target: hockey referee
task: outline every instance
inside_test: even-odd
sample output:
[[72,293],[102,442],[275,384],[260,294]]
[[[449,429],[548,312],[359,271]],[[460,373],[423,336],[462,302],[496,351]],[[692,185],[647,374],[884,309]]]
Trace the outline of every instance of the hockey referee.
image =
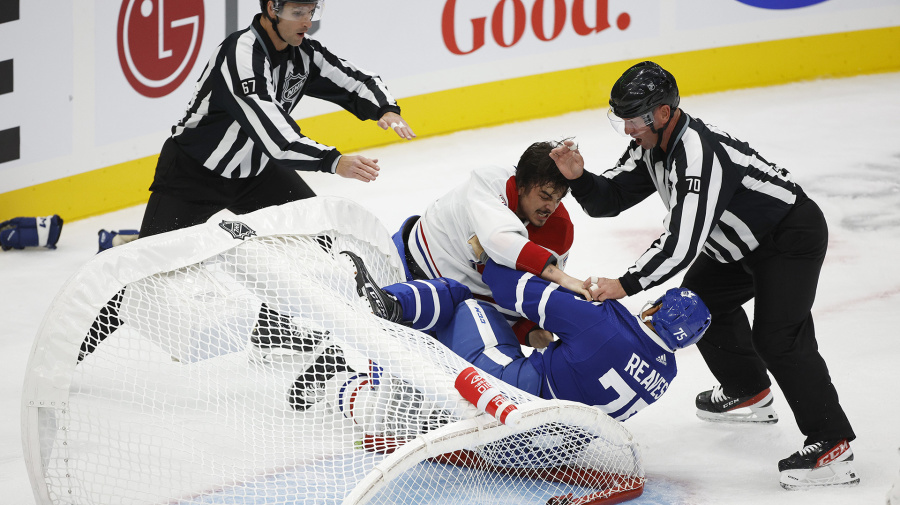
[[[817,345],[811,311],[828,242],[827,224],[821,210],[792,179],[789,172],[765,159],[747,144],[681,110],[676,78],[657,64],[647,61],[630,67],[612,87],[608,117],[615,129],[632,140],[615,167],[599,175],[584,171],[584,160],[574,145],[557,147],[550,155],[569,181],[573,196],[591,217],[615,216],[657,192],[668,210],[662,234],[622,277],[591,279],[584,282],[596,300],[618,299],[660,284],[687,268],[682,285],[698,294],[711,311],[712,324],[698,346],[709,368],[721,385],[696,396],[697,417],[714,422],[776,423],[768,372],[776,379],[806,439],[804,448],[779,462],[782,486],[788,489],[830,485],[853,485],[859,482],[849,444],[855,437]],[[752,328],[742,305],[752,299],[756,302]]]
[[400,138],[411,139],[416,136],[400,115],[400,109],[380,78],[332,54],[319,42],[306,36],[313,22],[321,17],[324,1],[260,0],[261,14],[257,14],[249,27],[231,34],[218,47],[201,75],[185,115],[173,128],[161,151],[140,231],[142,237],[203,223],[216,212],[226,208],[237,214],[316,196],[296,171],[319,171],[367,182],[375,180],[380,170],[376,160],[364,157],[343,155],[334,147],[320,144],[304,136],[290,114],[305,94],[339,105],[362,120],[376,120],[382,129],[392,129]]
[[[239,214],[316,196],[296,170],[327,172],[366,182],[375,180],[380,169],[376,160],[360,156],[343,155],[334,147],[322,145],[304,136],[290,113],[305,94],[335,103],[363,120],[376,120],[381,129],[390,129],[407,141],[415,136],[381,79],[332,54],[319,42],[306,36],[313,22],[321,18],[324,0],[260,0],[261,14],[257,14],[248,28],[232,33],[219,45],[200,77],[184,117],[173,128],[161,151],[139,234],[140,238],[200,224],[224,208]],[[85,336],[78,358],[79,363],[122,324],[118,314],[123,295],[121,291],[108,302]],[[272,327],[284,318],[263,305],[254,337],[271,339]],[[289,327],[279,330],[290,335],[295,331]]]

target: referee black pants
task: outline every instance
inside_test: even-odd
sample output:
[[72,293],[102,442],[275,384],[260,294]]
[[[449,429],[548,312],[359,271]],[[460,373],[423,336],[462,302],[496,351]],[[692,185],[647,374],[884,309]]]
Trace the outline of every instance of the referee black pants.
[[150,188],[152,192],[144,214],[139,236],[143,237],[204,223],[217,212],[227,209],[236,214],[243,214],[271,206],[316,196],[314,191],[309,187],[296,171],[284,169],[273,165],[268,167],[255,177],[236,179],[222,177],[210,171],[184,153],[171,136],[164,144],[158,161],[153,183]]
[[[767,370],[779,385],[808,444],[827,439],[854,439],[855,435],[841,406],[825,362],[818,350],[811,310],[815,297],[820,272],[826,252],[828,237],[827,225],[820,209],[812,200],[803,197],[755,250],[737,263],[722,264],[702,254],[685,274],[683,286],[696,292],[707,305],[712,315],[712,323],[706,334],[697,344],[706,363],[728,396],[753,395],[771,386]],[[752,327],[741,305],[754,298],[754,318]]]

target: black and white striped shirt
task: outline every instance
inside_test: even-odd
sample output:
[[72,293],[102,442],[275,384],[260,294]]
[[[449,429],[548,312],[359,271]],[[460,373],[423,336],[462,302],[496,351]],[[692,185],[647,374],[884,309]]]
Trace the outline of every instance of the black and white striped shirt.
[[400,113],[400,109],[380,78],[332,54],[317,41],[306,37],[299,46],[277,51],[261,25],[257,14],[250,27],[232,34],[218,46],[199,79],[184,118],[172,128],[172,137],[187,154],[215,173],[228,178],[244,178],[256,176],[271,163],[293,170],[333,172],[340,154],[336,148],[320,144],[304,136],[290,113],[305,94],[338,104],[362,120],[376,120],[389,111]]
[[615,167],[599,175],[585,171],[581,177],[570,182],[573,195],[586,212],[593,217],[614,216],[640,202],[654,192],[659,194],[668,210],[664,223],[665,231],[620,279],[625,292],[630,295],[664,282],[687,267],[702,252],[722,263],[738,261],[758,246],[761,239],[777,225],[799,198],[806,198],[799,186],[793,182],[788,171],[764,159],[747,144],[714,127],[682,112],[665,151],[659,148],[645,149],[632,142]]

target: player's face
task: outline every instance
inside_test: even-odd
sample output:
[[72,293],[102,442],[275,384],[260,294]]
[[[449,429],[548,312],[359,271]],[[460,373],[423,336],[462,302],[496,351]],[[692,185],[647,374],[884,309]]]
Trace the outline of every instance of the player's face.
[[543,226],[547,220],[560,204],[561,200],[564,195],[564,191],[555,189],[550,183],[543,186],[533,186],[527,189],[523,188],[518,188],[518,193],[519,199],[516,214],[520,219],[525,220],[538,227]]
[[307,31],[311,28],[315,13],[317,4],[313,3],[302,3],[286,2],[280,12],[276,13],[279,18],[279,22],[277,28],[282,38],[291,46],[297,46],[301,44]]

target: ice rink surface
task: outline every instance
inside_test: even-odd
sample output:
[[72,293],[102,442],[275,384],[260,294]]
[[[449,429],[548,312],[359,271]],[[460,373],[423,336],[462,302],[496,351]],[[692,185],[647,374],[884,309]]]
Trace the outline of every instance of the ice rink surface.
[[[896,325],[900,291],[900,145],[900,72],[682,98],[681,107],[689,114],[721,128],[755,148],[765,158],[785,168],[823,210],[830,225],[829,248],[814,309],[819,346],[858,438],[852,443],[860,486],[787,493],[778,486],[777,461],[802,447],[803,439],[777,386],[773,386],[780,422],[769,426],[737,426],[706,423],[695,418],[694,395],[716,384],[695,348],[678,351],[679,375],[662,399],[625,423],[643,447],[648,482],[645,495],[633,503],[668,505],[750,504],[842,505],[881,504],[900,469],[900,339]],[[383,172],[375,183],[365,184],[325,174],[304,175],[317,194],[349,197],[373,211],[392,232],[407,216],[423,212],[428,203],[465,179],[474,167],[489,164],[514,165],[524,148],[536,141],[575,137],[590,171],[599,172],[612,167],[628,143],[611,129],[603,110],[597,109],[391,145],[358,153],[378,159]],[[96,253],[98,229],[139,228],[144,206],[140,206],[66,224],[57,249],[0,252],[0,305],[3,327],[0,338],[5,357],[0,376],[0,502],[12,505],[35,504],[26,472],[20,434],[21,386],[34,337],[48,307],[67,278]],[[585,216],[571,196],[565,198],[577,232],[567,270],[577,277],[619,277],[660,233],[665,208],[655,195],[616,218],[594,219]],[[646,300],[681,281],[677,277],[662,287],[622,300],[636,312]],[[340,139],[316,139],[339,144]]]

